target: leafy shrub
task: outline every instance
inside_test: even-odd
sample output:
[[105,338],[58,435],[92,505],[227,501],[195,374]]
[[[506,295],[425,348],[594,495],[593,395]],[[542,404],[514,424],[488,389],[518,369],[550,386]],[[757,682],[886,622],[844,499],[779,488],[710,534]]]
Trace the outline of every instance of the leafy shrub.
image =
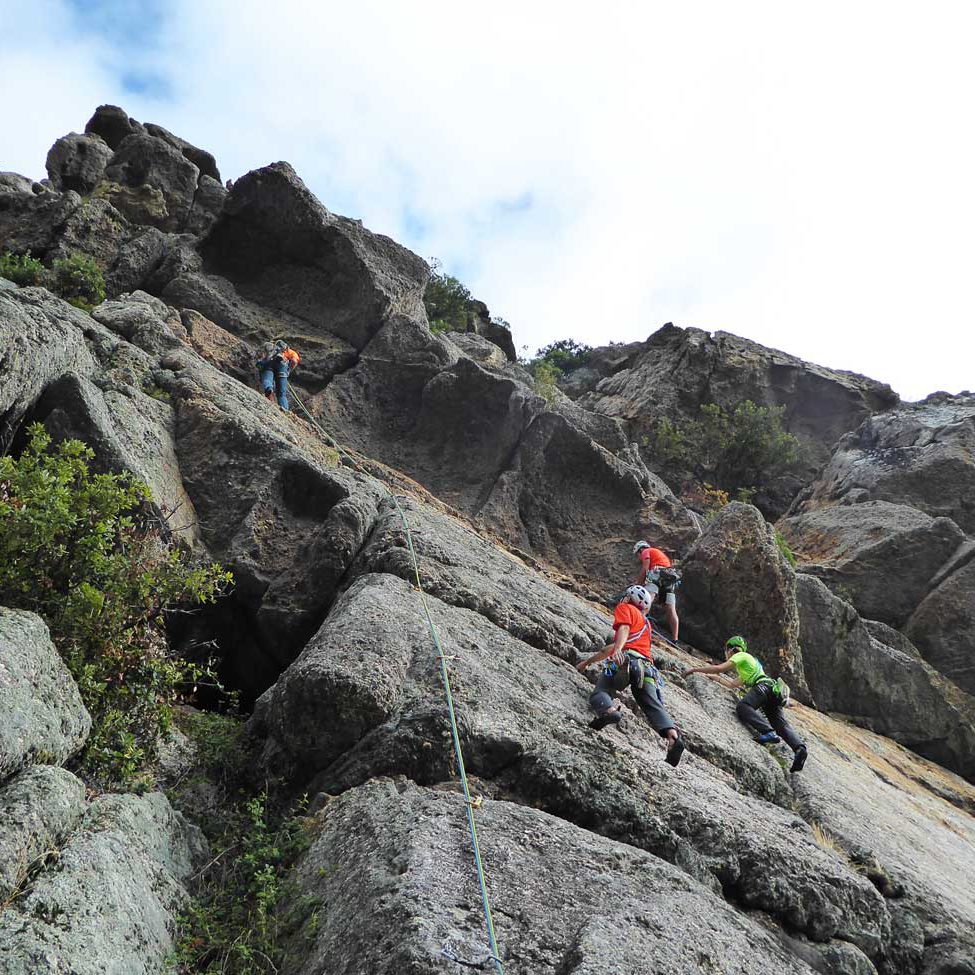
[[434,331],[458,331],[463,332],[467,330],[468,313],[471,309],[474,301],[470,292],[458,279],[439,270],[439,264],[435,262],[433,271],[426,287],[423,298],[428,318]]
[[702,404],[699,418],[678,427],[666,418],[659,420],[645,444],[662,464],[688,473],[698,481],[711,483],[728,492],[736,492],[739,500],[750,500],[759,484],[792,468],[799,460],[799,441],[784,430],[781,423],[784,407],[764,407],[747,400],[739,404],[730,413],[717,404]]
[[538,350],[535,358],[531,361],[530,365],[544,362],[556,367],[563,375],[571,372],[585,365],[588,361],[592,350],[591,346],[578,343],[571,339],[563,339],[552,343]]
[[36,612],[46,621],[55,643],[76,680],[94,724],[83,758],[84,767],[97,782],[131,785],[154,754],[159,736],[169,730],[174,702],[211,676],[207,668],[171,654],[164,633],[164,613],[173,608],[213,602],[229,585],[232,576],[216,565],[192,565],[182,551],[165,542],[161,525],[148,516],[149,488],[129,475],[92,474],[89,466],[94,453],[78,440],[66,440],[51,450],[51,438],[39,423],[29,429],[29,443],[20,458],[0,457],[0,603]]
[[93,259],[80,253],[73,253],[68,258],[54,261],[51,274],[51,289],[71,304],[87,312],[105,300],[106,294],[104,278],[100,269]]
[[559,368],[548,361],[542,360],[535,363],[532,369],[535,391],[550,403],[554,403],[559,396],[558,381],[563,375]]
[[730,499],[728,493],[705,482],[701,485],[696,485],[682,493],[682,498],[688,506],[700,512],[704,517],[706,521],[710,521],[728,504]]
[[43,283],[45,269],[41,261],[31,257],[29,251],[23,255],[19,255],[8,252],[0,253],[0,276],[8,279],[21,286],[28,286]]
[[[287,946],[308,937],[317,925],[319,902],[311,898],[297,898],[286,873],[311,842],[311,822],[301,815],[304,801],[290,814],[276,817],[264,792],[233,805],[226,813],[221,834],[212,839],[213,858],[201,877],[196,894],[181,917],[179,934],[171,966],[177,973],[211,973],[215,975],[254,975],[258,973],[278,973],[288,954]],[[289,912],[282,908],[286,897],[292,902]]]

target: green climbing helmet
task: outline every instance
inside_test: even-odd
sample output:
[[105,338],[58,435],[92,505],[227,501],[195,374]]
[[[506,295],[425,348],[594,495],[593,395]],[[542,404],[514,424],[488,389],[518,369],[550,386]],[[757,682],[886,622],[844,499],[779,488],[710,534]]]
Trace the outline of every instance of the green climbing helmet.
[[744,638],[739,634],[728,639],[725,645],[726,649],[733,648],[738,651],[747,652],[748,650],[747,644]]

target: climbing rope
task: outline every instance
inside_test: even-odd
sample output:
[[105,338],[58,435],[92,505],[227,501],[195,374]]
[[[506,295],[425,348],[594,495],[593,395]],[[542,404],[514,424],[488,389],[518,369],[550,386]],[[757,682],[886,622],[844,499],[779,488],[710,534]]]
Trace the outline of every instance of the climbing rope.
[[[474,797],[470,792],[447,665],[447,658],[429,607],[426,594],[422,584],[418,559],[408,518],[396,495],[388,485],[383,484],[393,503],[403,526],[423,613],[439,658],[441,676],[447,703],[455,756],[463,792],[468,823],[490,949],[490,958],[493,962],[498,975],[503,975],[503,971],[496,938],[475,820],[474,812],[482,803],[481,797]],[[358,472],[366,476],[370,476],[358,461],[332,437],[323,428],[308,410],[292,386],[288,392],[327,445],[346,457]]]

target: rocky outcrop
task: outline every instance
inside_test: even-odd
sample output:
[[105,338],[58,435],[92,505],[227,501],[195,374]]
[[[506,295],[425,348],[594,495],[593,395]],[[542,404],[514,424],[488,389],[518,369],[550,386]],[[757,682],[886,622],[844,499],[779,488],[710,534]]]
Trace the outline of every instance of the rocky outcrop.
[[924,400],[871,418],[842,439],[817,481],[797,501],[793,513],[800,513],[842,501],[853,503],[875,499],[917,508],[933,518],[950,517],[965,533],[975,532],[975,396],[937,393]]
[[89,195],[102,179],[107,165],[112,156],[112,150],[99,136],[83,135],[72,132],[56,141],[48,153],[46,161],[46,167],[51,186],[57,192],[72,190],[82,195]]
[[707,527],[701,538],[691,547],[682,563],[682,629],[697,646],[709,649],[716,657],[723,658],[722,648],[729,637],[736,634],[744,636],[753,652],[760,657],[769,673],[784,676],[799,699],[809,700],[799,643],[799,621],[796,599],[795,573],[779,549],[772,529],[754,506],[733,502],[725,507]]
[[[622,419],[634,440],[647,433],[661,415],[675,419],[698,416],[700,405],[713,402],[730,410],[747,398],[759,405],[784,407],[783,424],[788,431],[801,437],[811,448],[810,469],[818,468],[832,443],[872,413],[895,406],[899,399],[888,386],[854,373],[827,369],[725,332],[710,333],[696,328],[683,329],[668,323],[633,351],[628,347],[597,350],[592,361],[613,373],[598,381],[593,389],[580,398],[581,406]],[[574,380],[577,393],[584,375]]]
[[851,605],[834,596],[819,579],[800,573],[797,577],[797,601],[799,606],[803,667],[811,691],[821,709],[847,714],[857,723],[902,744],[970,779],[975,779],[975,700],[914,654],[875,638]]
[[62,763],[79,751],[86,741],[91,725],[91,720],[74,681],[50,639],[47,627],[36,614],[0,607],[0,781],[26,766],[41,763]]
[[787,543],[801,557],[803,570],[821,577],[837,592],[846,594],[864,616],[898,627],[904,624],[927,592],[934,577],[965,539],[965,535],[950,518],[933,518],[917,508],[883,501],[869,501],[860,504],[832,505],[780,520],[777,525]]
[[199,831],[187,824],[160,792],[142,796],[105,795],[89,806],[81,825],[57,851],[54,863],[32,878],[19,897],[0,914],[0,974],[13,975],[71,972],[81,975],[102,975],[106,972],[159,973],[172,946],[177,913],[188,900],[184,883],[206,851]]
[[31,193],[44,192],[45,188],[29,178],[13,172],[0,172],[0,194],[13,193]]
[[[478,812],[482,848],[490,868],[489,881],[497,936],[505,972],[515,975],[595,975],[608,972],[646,973],[663,972],[679,975],[722,970],[756,972],[774,969],[803,975],[813,972],[759,923],[729,909],[721,898],[661,860],[535,810],[507,802],[487,800]],[[482,928],[480,900],[472,872],[462,796],[420,788],[406,781],[379,781],[354,790],[328,804],[322,816],[322,833],[296,871],[300,892],[332,906],[317,928],[311,950],[285,970],[291,975],[305,975],[326,970],[339,975],[445,971],[463,965],[490,970],[490,950]],[[385,929],[397,935],[379,938],[354,921],[382,899]]]
[[339,336],[360,350],[386,320],[397,313],[423,320],[422,295],[430,270],[422,259],[390,239],[367,231],[360,222],[332,214],[312,195],[288,163],[277,163],[249,173],[235,182],[220,217],[201,247],[207,270],[231,280],[243,296],[271,309],[279,309],[305,322],[305,333]]

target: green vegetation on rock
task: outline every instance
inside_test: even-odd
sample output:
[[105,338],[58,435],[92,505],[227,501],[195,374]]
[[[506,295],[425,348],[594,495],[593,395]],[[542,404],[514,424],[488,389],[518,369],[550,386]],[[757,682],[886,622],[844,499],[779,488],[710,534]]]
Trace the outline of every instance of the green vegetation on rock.
[[149,488],[128,474],[94,474],[90,468],[94,453],[78,440],[67,440],[54,447],[41,424],[31,426],[28,445],[19,458],[0,457],[0,604],[37,612],[49,627],[54,642],[76,680],[94,724],[81,762],[89,777],[103,784],[134,785],[155,753],[159,736],[170,729],[173,703],[190,693],[199,681],[213,679],[207,666],[175,656],[165,640],[164,613],[179,608],[211,603],[231,585],[231,575],[216,564],[192,564],[186,553],[166,540],[162,524],[150,514]]
[[41,261],[31,257],[29,252],[23,256],[4,251],[0,256],[0,277],[4,277],[21,286],[37,285],[45,287],[80,309],[89,311],[106,299],[106,290],[104,277],[100,268],[93,258],[77,252],[71,254],[65,259],[55,260],[50,269],[45,268]]
[[783,407],[759,406],[746,399],[729,412],[715,403],[701,405],[699,418],[680,425],[666,418],[659,419],[644,444],[662,466],[688,474],[699,483],[707,482],[729,492],[736,492],[738,500],[749,500],[755,489],[772,478],[789,471],[799,460],[799,441],[782,428]]

